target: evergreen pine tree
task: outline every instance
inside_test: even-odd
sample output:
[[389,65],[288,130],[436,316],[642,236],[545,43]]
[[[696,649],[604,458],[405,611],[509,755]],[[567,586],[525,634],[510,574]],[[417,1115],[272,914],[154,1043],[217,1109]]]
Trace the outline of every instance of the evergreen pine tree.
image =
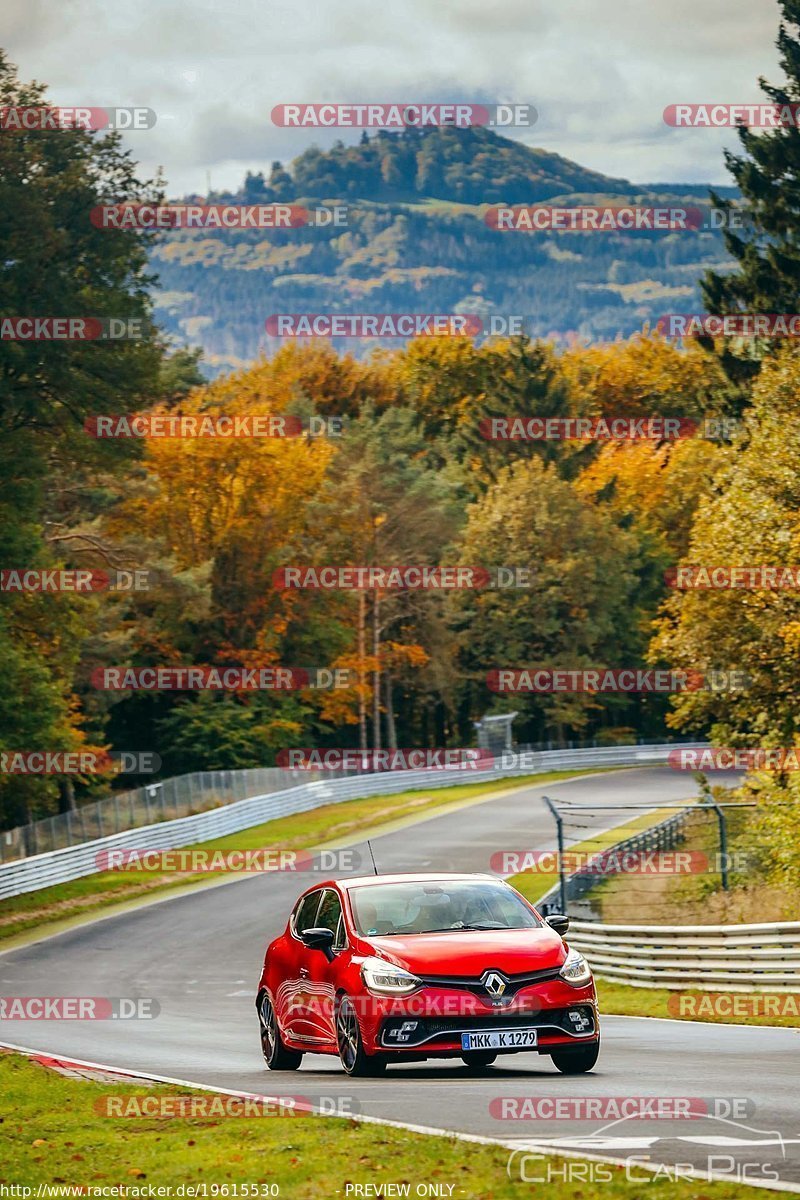
[[[709,312],[720,315],[739,312],[774,313],[796,313],[800,299],[800,129],[794,119],[766,132],[740,126],[739,133],[743,154],[725,153],[726,165],[740,191],[741,202],[723,199],[711,191],[712,206],[725,217],[723,234],[726,247],[739,266],[733,272],[707,272],[700,285]],[[780,0],[783,17],[776,42],[786,80],[781,86],[772,86],[762,77],[759,85],[769,101],[780,107],[793,106],[792,112],[800,113],[800,0]],[[758,373],[765,346],[759,342],[745,348],[727,341],[720,350],[721,361],[731,379],[742,384]]]

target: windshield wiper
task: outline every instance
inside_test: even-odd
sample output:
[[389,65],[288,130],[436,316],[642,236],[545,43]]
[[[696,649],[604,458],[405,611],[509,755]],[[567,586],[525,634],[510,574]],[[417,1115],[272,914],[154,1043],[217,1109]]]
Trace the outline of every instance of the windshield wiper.
[[406,932],[410,933],[456,932],[467,930],[472,931],[493,930],[510,928],[498,922],[493,923],[485,923],[481,924],[475,923],[458,923],[444,927],[438,927],[422,930],[412,930]]
[[491,930],[512,928],[499,922],[487,922],[483,923],[468,923],[457,926],[458,929],[475,930]]
[[526,928],[522,926],[518,927],[507,926],[499,922],[485,923],[458,923],[446,926],[420,930],[398,928],[384,933],[376,934],[369,932],[362,936],[373,937],[404,936],[414,936],[422,934],[441,932],[481,931],[504,930],[515,928]]

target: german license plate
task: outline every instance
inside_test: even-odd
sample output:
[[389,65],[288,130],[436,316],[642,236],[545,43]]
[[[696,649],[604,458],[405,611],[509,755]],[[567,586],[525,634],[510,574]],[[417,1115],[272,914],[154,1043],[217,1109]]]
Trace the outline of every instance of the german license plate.
[[537,1046],[537,1029],[507,1029],[506,1030],[478,1031],[461,1034],[462,1050],[522,1049]]

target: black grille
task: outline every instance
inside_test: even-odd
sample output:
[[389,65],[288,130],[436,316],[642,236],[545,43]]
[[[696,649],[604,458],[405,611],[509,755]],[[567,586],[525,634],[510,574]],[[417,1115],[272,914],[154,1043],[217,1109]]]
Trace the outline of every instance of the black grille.
[[[560,974],[560,968],[551,968],[520,974],[509,974],[488,966],[487,972],[495,971],[507,981],[507,986],[503,995],[504,999],[512,998],[518,991],[524,988],[558,979]],[[491,993],[487,990],[480,977],[442,976],[425,976],[422,983],[442,988],[457,988],[482,997],[491,997]]]

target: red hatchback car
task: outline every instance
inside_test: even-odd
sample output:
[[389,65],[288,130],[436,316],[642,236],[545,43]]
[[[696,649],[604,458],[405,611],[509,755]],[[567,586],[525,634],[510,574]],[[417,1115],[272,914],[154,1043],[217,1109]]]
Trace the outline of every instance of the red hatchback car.
[[295,1070],[305,1052],[337,1054],[348,1075],[378,1074],[390,1062],[453,1056],[478,1069],[490,1065],[498,1055],[530,1050],[550,1055],[559,1071],[569,1074],[585,1073],[595,1065],[600,1047],[596,992],[585,958],[564,944],[569,918],[557,915],[544,920],[515,889],[493,876],[470,874],[400,874],[326,881],[306,891],[296,903],[284,933],[268,946],[256,999],[264,1058],[270,1070]]

